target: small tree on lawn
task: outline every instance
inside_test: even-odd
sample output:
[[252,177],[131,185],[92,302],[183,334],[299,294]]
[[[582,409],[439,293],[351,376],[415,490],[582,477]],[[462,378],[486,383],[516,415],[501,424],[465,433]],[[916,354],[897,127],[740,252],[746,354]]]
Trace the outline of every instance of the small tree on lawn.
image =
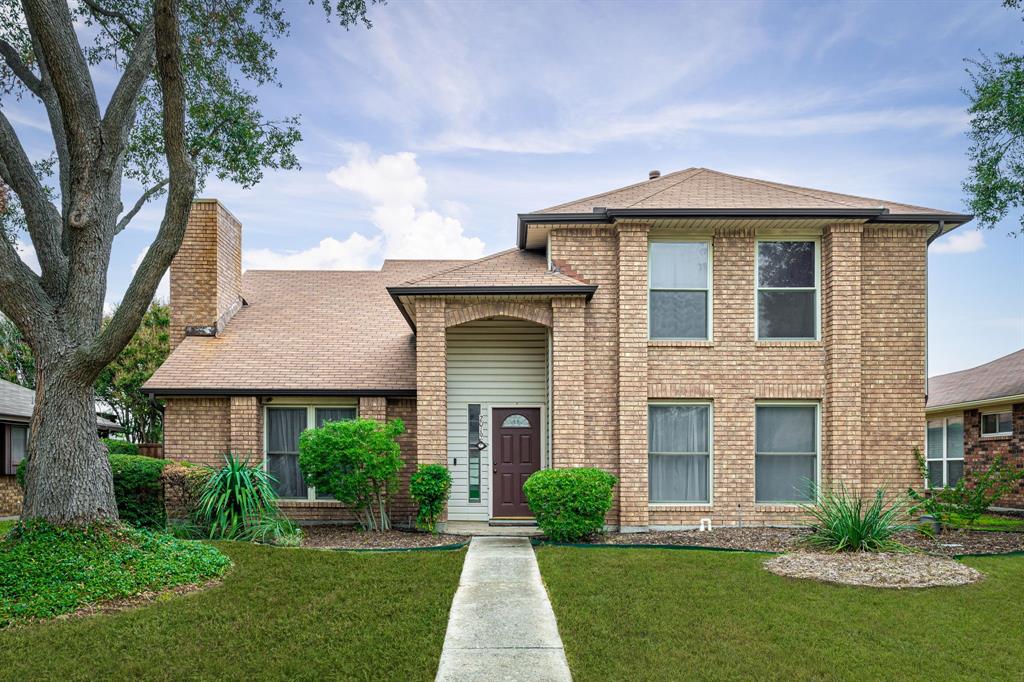
[[348,421],[329,422],[320,428],[309,429],[301,433],[299,447],[299,464],[306,482],[316,488],[319,493],[326,493],[343,502],[354,505],[360,513],[360,522],[366,529],[378,531],[391,529],[386,506],[388,491],[397,487],[397,476],[402,464],[397,437],[405,431],[403,421],[397,419],[387,423],[366,419]]

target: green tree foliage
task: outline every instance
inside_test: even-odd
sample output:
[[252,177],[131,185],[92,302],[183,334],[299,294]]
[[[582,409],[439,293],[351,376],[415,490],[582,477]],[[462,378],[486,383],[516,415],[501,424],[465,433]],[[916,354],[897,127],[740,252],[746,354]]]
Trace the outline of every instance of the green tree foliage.
[[354,505],[361,515],[360,520],[364,527],[370,530],[387,530],[391,528],[386,506],[388,493],[397,487],[397,476],[402,464],[397,437],[405,431],[403,422],[397,419],[384,424],[367,418],[348,421],[329,422],[320,428],[308,429],[301,434],[299,446],[299,464],[306,482],[316,488],[319,493],[326,493],[343,502]]
[[25,342],[18,328],[4,316],[0,314],[0,379],[14,383],[31,389],[35,389],[35,362],[30,348]]
[[[982,53],[979,58],[967,60],[971,86],[964,90],[969,99],[970,129],[968,134],[971,144],[969,150],[970,172],[963,184],[969,204],[981,227],[992,228],[1012,210],[1024,207],[1024,56],[1012,53],[997,53],[991,57]],[[1004,7],[1022,9],[1022,0],[1004,0]],[[1024,213],[1018,229],[1009,233],[1024,235]]]
[[444,510],[451,488],[452,480],[451,475],[447,467],[437,464],[419,465],[419,469],[410,476],[410,496],[418,504],[417,525],[422,529],[431,533],[435,532],[437,522]]
[[169,339],[170,311],[168,306],[159,302],[152,302],[137,332],[113,362],[102,371],[96,383],[96,396],[114,412],[126,438],[135,443],[153,443],[162,441],[162,412],[141,389],[143,385],[166,359],[170,352]]

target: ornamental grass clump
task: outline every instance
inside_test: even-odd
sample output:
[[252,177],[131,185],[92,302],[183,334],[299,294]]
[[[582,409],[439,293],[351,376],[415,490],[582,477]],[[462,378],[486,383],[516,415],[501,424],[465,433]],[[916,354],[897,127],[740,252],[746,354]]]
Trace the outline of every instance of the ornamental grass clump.
[[277,503],[278,496],[273,488],[273,477],[260,466],[252,464],[228,452],[224,457],[225,465],[220,469],[215,471],[205,484],[195,516],[196,523],[203,528],[210,539],[253,541],[274,544],[294,544],[297,528],[281,516]]
[[902,521],[907,512],[904,504],[899,500],[887,500],[884,490],[878,488],[870,501],[849,492],[841,482],[837,489],[822,491],[817,505],[801,505],[801,509],[813,518],[812,531],[806,542],[811,547],[836,552],[846,551],[877,552],[907,551],[906,547],[893,539],[897,533],[913,529]]

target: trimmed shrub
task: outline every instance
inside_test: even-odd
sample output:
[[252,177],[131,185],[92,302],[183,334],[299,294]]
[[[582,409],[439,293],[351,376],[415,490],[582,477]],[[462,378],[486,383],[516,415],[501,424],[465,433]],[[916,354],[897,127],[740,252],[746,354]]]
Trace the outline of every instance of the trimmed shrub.
[[54,527],[43,521],[35,520],[18,526],[0,541],[0,627],[37,618],[48,618],[74,611],[86,605],[158,591],[181,585],[200,584],[220,576],[230,564],[230,560],[212,546],[203,543],[182,541],[165,534],[129,528],[124,526]]
[[419,505],[417,517],[417,526],[423,530],[434,533],[436,529],[436,522],[443,512],[450,492],[452,481],[451,475],[447,467],[437,464],[419,465],[418,470],[411,475],[409,489],[411,498]]
[[611,474],[598,468],[576,468],[572,469],[550,469],[540,470],[531,475],[523,487],[529,506],[535,517],[539,526],[549,539],[560,542],[578,541],[597,533],[603,528],[605,517],[612,506],[612,490],[618,479]]
[[113,477],[114,489],[120,521],[141,528],[163,529],[166,525],[166,515],[161,475],[168,461],[164,460],[134,455],[109,455]]
[[397,419],[385,424],[369,419],[359,419],[349,421],[329,422],[318,428],[308,429],[301,434],[299,445],[299,464],[306,482],[316,488],[319,493],[326,493],[345,503],[354,505],[358,511],[361,524],[368,530],[389,530],[390,523],[386,507],[388,492],[396,487],[402,463],[397,437],[405,431],[403,422]]
[[211,467],[196,464],[186,461],[169,461],[162,471],[162,480],[164,488],[165,502],[169,519],[184,520],[191,520],[198,510],[201,497],[207,483],[215,471]]
[[906,551],[906,547],[892,539],[896,533],[914,528],[901,522],[906,513],[905,505],[899,500],[887,501],[884,490],[878,489],[870,502],[857,495],[848,492],[841,482],[837,489],[822,491],[818,505],[801,505],[801,509],[813,519],[812,533],[805,542],[810,546],[835,552],[844,551],[882,552],[887,551]]
[[108,454],[113,455],[117,454],[122,455],[140,455],[140,451],[138,445],[134,443],[122,440],[107,438],[102,438],[101,441],[107,448]]

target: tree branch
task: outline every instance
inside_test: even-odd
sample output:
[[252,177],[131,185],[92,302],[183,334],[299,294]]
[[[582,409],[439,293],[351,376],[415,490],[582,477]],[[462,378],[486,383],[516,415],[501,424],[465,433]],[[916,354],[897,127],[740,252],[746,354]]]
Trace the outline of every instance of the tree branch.
[[27,226],[42,268],[44,281],[51,283],[63,282],[67,271],[67,259],[61,247],[61,216],[49,198],[7,117],[0,110],[0,177],[18,196],[25,214]]
[[138,35],[128,62],[111,98],[104,116],[103,123],[105,142],[105,150],[112,154],[120,154],[134,120],[139,94],[143,86],[152,73],[155,57],[155,36],[151,19]]
[[61,207],[63,216],[69,212],[70,195],[69,177],[70,171],[70,162],[66,136],[63,125],[63,117],[58,99],[48,72],[44,55],[36,35],[29,29],[33,51],[40,73],[40,91],[39,96],[45,107],[54,141],[58,160],[58,172],[61,194]]
[[0,311],[15,323],[32,347],[37,348],[44,336],[43,332],[48,320],[52,319],[49,300],[41,285],[39,277],[22,261],[11,242],[0,236]]
[[157,0],[154,13],[158,75],[163,97],[163,128],[165,152],[170,172],[169,187],[164,216],[157,235],[136,272],[121,303],[99,337],[88,347],[80,351],[84,365],[90,369],[94,379],[132,338],[153,298],[160,280],[180,247],[195,193],[196,173],[186,148],[185,123],[186,95],[181,63],[180,33],[177,0]]
[[37,77],[23,61],[15,48],[7,41],[0,39],[0,53],[3,57],[4,61],[17,78],[34,94],[41,99],[43,98],[43,85],[41,79]]
[[164,179],[144,192],[129,211],[123,215],[116,225],[115,230],[115,235],[124,230],[134,217],[151,197],[163,189],[168,183],[169,179]]
[[83,0],[84,3],[94,14],[119,21],[123,26],[127,30],[134,35],[139,35],[140,31],[139,27],[125,14],[121,12],[105,8],[94,0]]

